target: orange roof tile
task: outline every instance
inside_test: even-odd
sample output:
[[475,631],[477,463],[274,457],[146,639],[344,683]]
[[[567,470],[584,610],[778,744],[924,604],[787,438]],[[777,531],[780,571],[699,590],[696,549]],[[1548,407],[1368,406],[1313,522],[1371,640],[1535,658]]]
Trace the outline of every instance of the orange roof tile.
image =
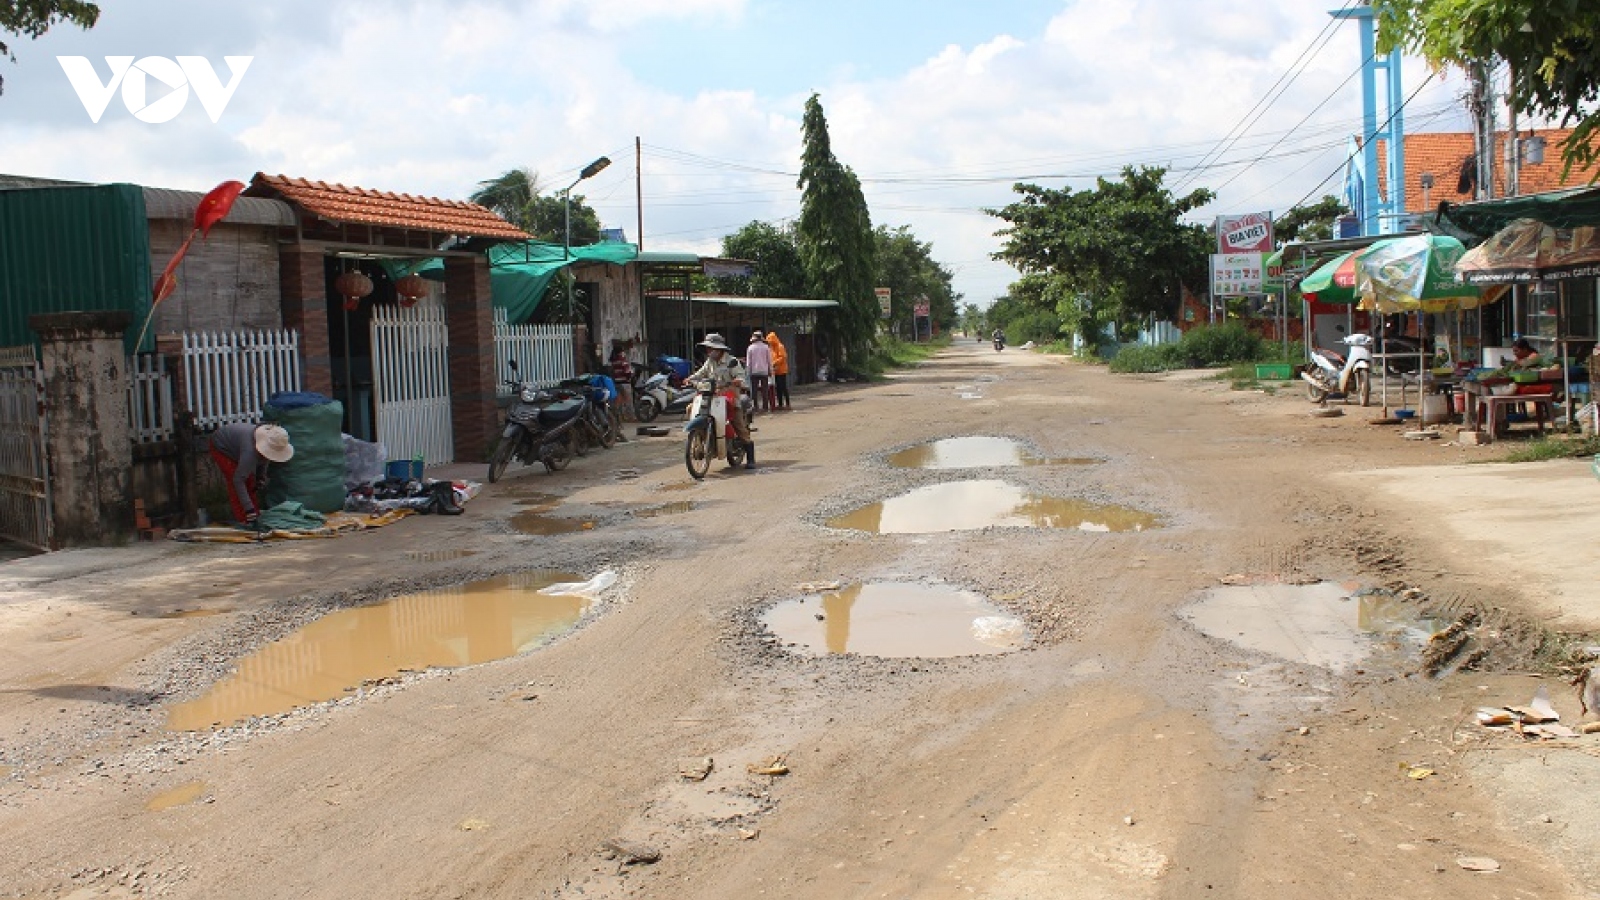
[[252,181],[252,193],[275,195],[300,206],[312,214],[334,222],[355,223],[413,229],[463,236],[529,240],[530,236],[485,207],[474,203],[378,191],[280,175],[272,176],[257,172]]
[[[1463,203],[1475,200],[1472,190],[1458,191],[1463,167],[1473,157],[1474,143],[1471,132],[1426,132],[1405,135],[1405,199],[1408,212],[1433,212],[1441,202]],[[1545,138],[1544,162],[1537,164],[1523,162],[1519,175],[1518,194],[1531,194],[1588,185],[1600,169],[1600,165],[1576,170],[1563,180],[1561,151],[1571,129],[1536,129],[1519,133],[1525,137],[1537,135]],[[1493,195],[1498,198],[1506,196],[1505,148],[1506,132],[1498,132],[1496,136]],[[1380,139],[1378,149],[1380,190],[1386,195],[1386,142]],[[1433,174],[1433,187],[1425,192],[1420,184],[1422,174]]]

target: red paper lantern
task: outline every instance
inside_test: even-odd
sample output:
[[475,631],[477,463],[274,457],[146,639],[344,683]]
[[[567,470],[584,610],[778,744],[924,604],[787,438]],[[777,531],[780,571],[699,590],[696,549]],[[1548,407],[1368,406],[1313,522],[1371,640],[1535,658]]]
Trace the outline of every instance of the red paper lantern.
[[350,270],[341,274],[335,281],[335,289],[344,299],[344,309],[353,311],[358,308],[360,299],[370,295],[373,289],[373,284],[370,278],[357,270]]
[[394,287],[400,299],[400,305],[404,307],[410,307],[427,294],[429,289],[427,280],[416,274],[410,274],[396,281]]

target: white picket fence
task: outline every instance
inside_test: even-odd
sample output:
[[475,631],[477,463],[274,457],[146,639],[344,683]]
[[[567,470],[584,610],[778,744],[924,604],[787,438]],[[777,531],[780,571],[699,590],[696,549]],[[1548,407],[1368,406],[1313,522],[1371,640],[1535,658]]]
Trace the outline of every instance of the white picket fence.
[[[572,325],[552,324],[508,324],[505,310],[496,307],[494,311],[494,336],[496,355],[497,393],[504,397],[513,391],[507,381],[530,381],[542,387],[575,376],[574,330]],[[515,373],[508,364],[510,360],[516,360],[518,368]]]
[[129,358],[130,386],[130,414],[135,443],[149,443],[171,440],[174,432],[174,418],[172,377],[167,370],[162,356],[155,354],[141,354]]
[[437,303],[422,303],[410,308],[374,306],[371,325],[373,381],[377,441],[385,446],[390,459],[413,459],[421,455],[427,465],[451,462],[454,457],[448,351],[448,330],[445,309]]
[[298,333],[292,330],[272,331],[249,331],[183,333],[182,354],[187,409],[194,413],[198,430],[207,430],[229,423],[258,421],[262,407],[271,395],[279,391],[301,391],[301,370]]

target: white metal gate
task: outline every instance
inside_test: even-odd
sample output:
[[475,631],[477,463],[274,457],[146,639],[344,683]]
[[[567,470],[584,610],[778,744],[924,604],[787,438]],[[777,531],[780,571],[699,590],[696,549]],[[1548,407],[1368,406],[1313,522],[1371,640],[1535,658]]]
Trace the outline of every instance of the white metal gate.
[[[505,309],[497,307],[493,311],[498,396],[506,396],[512,392],[509,382],[531,382],[544,388],[575,376],[574,327],[568,324],[509,324]],[[514,372],[508,363],[514,359],[518,368]]]
[[0,536],[39,549],[52,549],[52,522],[45,441],[45,417],[40,369],[32,345],[0,349]]
[[438,303],[424,302],[408,309],[384,306],[374,307],[371,328],[376,440],[384,444],[390,459],[410,459],[421,456],[429,465],[454,461],[448,359],[448,332],[445,309]]

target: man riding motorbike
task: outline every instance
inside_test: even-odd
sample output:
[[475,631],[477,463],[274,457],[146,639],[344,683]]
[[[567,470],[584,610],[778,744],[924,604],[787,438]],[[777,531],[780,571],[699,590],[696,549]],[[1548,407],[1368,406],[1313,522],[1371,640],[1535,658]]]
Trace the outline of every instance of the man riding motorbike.
[[[714,390],[719,391],[731,388],[738,398],[749,382],[744,367],[736,357],[732,356],[722,336],[717,333],[708,333],[698,346],[707,347],[707,358],[701,367],[688,375],[684,381],[692,383],[710,381]],[[745,469],[755,468],[755,448],[750,433],[742,402],[728,403],[728,416],[738,438],[744,445],[746,452]]]

